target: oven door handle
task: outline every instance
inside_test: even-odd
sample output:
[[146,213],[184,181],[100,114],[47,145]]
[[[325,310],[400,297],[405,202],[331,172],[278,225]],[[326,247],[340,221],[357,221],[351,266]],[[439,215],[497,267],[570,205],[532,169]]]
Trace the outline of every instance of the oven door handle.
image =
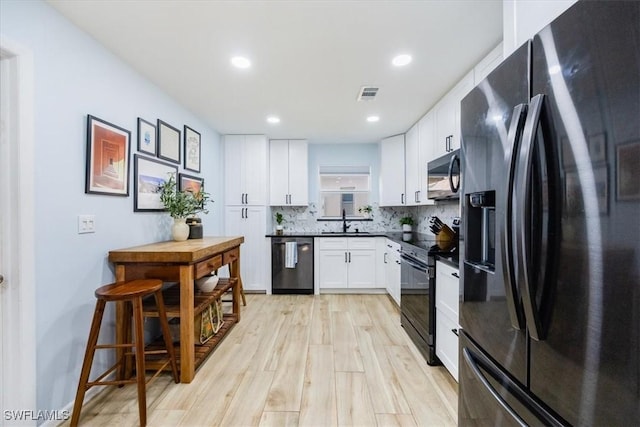
[[423,272],[428,273],[428,266],[411,259],[411,258],[406,257],[405,255],[401,255],[402,264],[403,263],[405,263],[414,268]]

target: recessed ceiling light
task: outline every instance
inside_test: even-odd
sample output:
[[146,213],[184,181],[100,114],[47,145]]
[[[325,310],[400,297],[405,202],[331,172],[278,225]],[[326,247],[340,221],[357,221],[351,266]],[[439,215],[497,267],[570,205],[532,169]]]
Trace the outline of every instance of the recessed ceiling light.
[[378,122],[380,118],[378,117],[380,116],[373,115],[366,118],[368,119],[365,119],[369,122]]
[[250,68],[251,64],[250,60],[245,57],[240,56],[236,56],[231,58],[231,62],[235,67],[243,69]]
[[406,54],[402,54],[393,58],[392,63],[394,66],[399,67],[407,65],[412,61],[412,57],[410,55]]
[[276,124],[280,122],[280,118],[276,116],[268,116],[266,120],[267,120],[267,122],[272,124]]

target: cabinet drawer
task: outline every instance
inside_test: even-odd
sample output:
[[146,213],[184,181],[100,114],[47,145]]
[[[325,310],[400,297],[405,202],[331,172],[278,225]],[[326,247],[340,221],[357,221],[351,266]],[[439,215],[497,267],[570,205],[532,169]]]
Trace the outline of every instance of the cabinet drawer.
[[217,255],[204,261],[199,262],[195,266],[195,280],[209,274],[214,270],[220,268],[223,264],[223,255]]
[[359,237],[357,238],[348,238],[348,249],[376,249],[376,238],[372,237]]
[[400,251],[400,244],[396,242],[389,239],[386,239],[385,244],[386,247],[388,252],[394,251],[399,253]]
[[436,354],[457,382],[458,380],[458,337],[452,330],[458,330],[458,324],[454,322],[440,310],[436,308]]
[[340,250],[347,250],[347,238],[335,238],[331,237],[329,238],[318,238],[316,239],[319,249]]
[[458,275],[458,270],[442,262],[438,261],[436,264],[436,307],[447,314],[452,319],[458,320],[460,287]]
[[223,265],[226,265],[233,262],[237,261],[239,258],[239,248],[235,248],[233,249],[223,253]]

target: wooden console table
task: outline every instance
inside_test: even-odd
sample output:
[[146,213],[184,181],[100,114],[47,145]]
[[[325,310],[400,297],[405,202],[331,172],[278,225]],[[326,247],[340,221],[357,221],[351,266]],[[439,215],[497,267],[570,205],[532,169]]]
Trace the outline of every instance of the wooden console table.
[[[195,352],[194,331],[194,314],[202,303],[201,298],[195,298],[194,280],[200,278],[225,265],[229,265],[230,279],[235,285],[227,284],[233,291],[233,314],[225,316],[225,325],[217,334],[226,334],[232,325],[240,320],[240,292],[242,285],[240,274],[240,246],[244,241],[244,237],[205,237],[201,239],[193,239],[181,242],[169,241],[110,251],[108,260],[115,265],[116,281],[123,281],[147,278],[153,278],[179,283],[179,309],[176,305],[173,315],[180,314],[180,348],[177,354],[181,383],[189,383],[193,380],[196,368],[213,349],[215,345],[204,346],[204,351]],[[119,344],[125,341],[130,333],[130,309],[124,303],[117,303],[116,316],[116,339]],[[129,376],[130,370],[120,372],[119,376]],[[120,358],[122,350],[118,349]],[[221,337],[214,342],[220,342]]]

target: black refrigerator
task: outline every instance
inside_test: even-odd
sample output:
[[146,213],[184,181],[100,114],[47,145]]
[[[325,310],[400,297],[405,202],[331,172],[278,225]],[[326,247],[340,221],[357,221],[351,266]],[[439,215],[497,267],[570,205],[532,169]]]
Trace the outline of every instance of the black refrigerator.
[[640,1],[579,1],[517,50],[464,98],[461,105],[462,160],[462,202],[465,246],[461,258],[460,351],[459,425],[536,425],[625,426],[640,424]]

